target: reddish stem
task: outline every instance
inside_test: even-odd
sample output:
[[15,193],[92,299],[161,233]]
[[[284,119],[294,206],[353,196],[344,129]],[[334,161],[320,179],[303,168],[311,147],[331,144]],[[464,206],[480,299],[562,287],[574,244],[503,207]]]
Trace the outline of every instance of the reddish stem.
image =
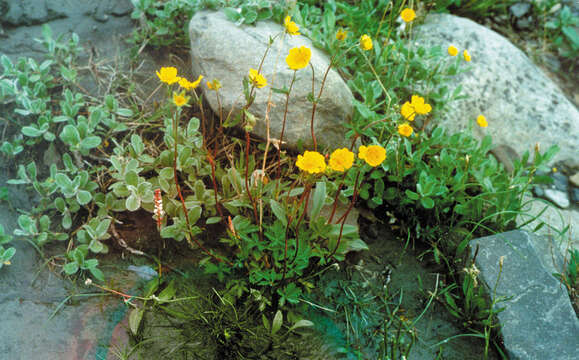
[[341,240],[343,232],[343,230],[347,217],[354,205],[357,199],[358,191],[358,183],[360,172],[359,170],[356,178],[353,197],[345,213],[342,217],[340,232],[334,249],[326,258],[326,260],[330,258],[335,254],[339,247]]

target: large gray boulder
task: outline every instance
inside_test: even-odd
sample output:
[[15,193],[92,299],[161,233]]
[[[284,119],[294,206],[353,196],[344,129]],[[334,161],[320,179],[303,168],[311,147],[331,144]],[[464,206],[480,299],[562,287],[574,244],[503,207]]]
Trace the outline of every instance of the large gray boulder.
[[535,143],[540,143],[542,151],[556,143],[562,148],[553,161],[574,159],[579,152],[579,113],[574,105],[568,100],[557,86],[520,50],[499,34],[470,20],[447,14],[428,14],[424,24],[416,28],[416,41],[422,45],[442,47],[444,52],[450,44],[460,49],[459,57],[466,48],[472,56],[472,61],[465,64],[469,70],[453,78],[449,84],[450,92],[461,85],[468,98],[451,103],[440,119],[443,125],[452,131],[457,131],[466,128],[469,121],[473,121],[480,114],[484,114],[487,118],[489,125],[485,130],[475,125],[475,133],[481,136],[488,133],[492,135],[494,143],[498,145],[499,160],[505,161],[511,160],[514,154],[522,155],[526,150],[532,150]]
[[[495,309],[505,307],[498,315],[505,347],[510,359],[547,359],[570,360],[579,358],[579,321],[573,308],[567,291],[553,274],[563,272],[564,266],[558,246],[546,238],[522,231],[518,230],[472,240],[470,244],[473,257],[478,245],[478,254],[475,263],[480,272],[479,277],[490,291],[491,295],[496,283],[496,299],[509,299],[498,303]],[[502,272],[500,270],[501,257],[503,257]]]
[[[189,33],[191,41],[193,73],[195,78],[200,74],[210,81],[216,78],[221,82],[223,88],[219,91],[225,115],[233,108],[235,113],[244,105],[242,79],[247,76],[250,68],[258,69],[260,63],[270,38],[284,31],[282,26],[270,21],[260,21],[255,26],[237,25],[227,19],[223,13],[203,11],[196,14],[192,19],[189,26]],[[257,90],[256,99],[250,109],[251,113],[257,117],[257,124],[251,133],[266,140],[265,116],[270,87],[289,88],[294,71],[289,69],[285,61],[291,47],[307,46],[312,52],[311,63],[315,71],[315,95],[319,91],[324,73],[329,65],[329,58],[321,51],[315,48],[310,40],[302,36],[286,36],[277,37],[264,63],[262,72],[268,81],[268,86]],[[350,121],[353,111],[351,92],[338,73],[332,69],[325,82],[323,94],[317,108],[315,119],[315,134],[319,149],[350,146],[345,137],[346,130],[343,124]],[[306,99],[312,88],[312,71],[309,66],[297,71],[297,77],[291,93],[289,108],[283,140],[289,148],[295,149],[300,140],[306,148],[311,148],[313,143],[310,133],[310,123],[313,104]],[[270,124],[270,138],[279,139],[281,131],[286,98],[284,94],[273,93],[271,97]],[[211,107],[216,113],[219,108],[215,94],[203,87],[202,88]]]

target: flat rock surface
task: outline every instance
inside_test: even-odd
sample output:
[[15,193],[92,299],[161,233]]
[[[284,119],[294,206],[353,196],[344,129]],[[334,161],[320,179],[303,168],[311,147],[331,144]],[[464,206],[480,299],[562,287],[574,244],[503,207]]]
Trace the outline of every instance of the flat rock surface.
[[[479,277],[491,291],[496,286],[495,300],[504,299],[495,306],[495,310],[506,308],[497,315],[501,326],[504,344],[510,359],[549,359],[570,360],[579,358],[579,321],[571,304],[567,291],[552,274],[561,272],[563,265],[557,245],[549,242],[546,238],[522,231],[518,230],[471,240],[471,256],[479,248],[475,263],[480,271]],[[503,265],[501,273],[499,263],[503,256]]]
[[481,137],[488,133],[492,135],[494,143],[501,146],[511,148],[520,156],[528,150],[532,153],[533,144],[539,143],[543,152],[551,145],[558,144],[561,150],[552,161],[575,159],[579,151],[579,113],[574,105],[568,100],[557,86],[520,50],[499,34],[470,20],[447,14],[430,14],[426,18],[425,23],[416,28],[416,41],[421,45],[440,46],[445,54],[450,44],[458,47],[460,57],[466,48],[472,57],[472,62],[461,64],[468,70],[456,76],[448,84],[450,93],[460,85],[468,98],[450,103],[440,119],[441,123],[452,132],[467,128],[469,122],[473,122],[479,114],[485,115],[489,124],[487,128],[482,129],[475,125],[475,134]]

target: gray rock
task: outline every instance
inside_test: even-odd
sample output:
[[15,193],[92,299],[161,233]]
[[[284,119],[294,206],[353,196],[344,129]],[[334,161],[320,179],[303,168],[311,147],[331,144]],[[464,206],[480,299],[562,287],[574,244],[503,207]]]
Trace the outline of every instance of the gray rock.
[[569,180],[575,187],[579,187],[579,172],[577,172],[569,178]]
[[509,11],[511,15],[517,18],[521,18],[522,17],[528,13],[531,7],[530,3],[523,2],[519,2],[509,7]]
[[0,9],[4,8],[5,12],[0,13],[0,22],[10,26],[27,26],[45,23],[52,20],[66,17],[66,14],[48,1],[21,0],[19,1],[13,1],[12,4],[7,3],[0,4]]
[[450,93],[458,86],[462,86],[464,93],[470,97],[451,103],[440,117],[441,125],[454,132],[466,129],[469,121],[474,121],[479,114],[485,114],[489,124],[488,128],[482,129],[475,126],[475,134],[480,137],[490,133],[495,144],[509,146],[521,156],[528,149],[531,153],[535,143],[539,142],[543,152],[551,145],[558,144],[561,150],[552,161],[575,158],[579,150],[579,113],[573,104],[568,101],[558,87],[535,66],[525,54],[500,35],[467,19],[447,14],[428,14],[424,24],[416,28],[416,39],[419,44],[430,46],[441,46],[444,52],[451,43],[461,50],[466,48],[472,56],[472,62],[464,64],[469,70],[454,77],[448,85]]
[[579,188],[573,188],[571,192],[571,200],[574,205],[579,205]]
[[[522,231],[518,230],[472,240],[470,244],[472,256],[478,245],[479,249],[476,265],[480,271],[479,277],[489,290],[496,286],[496,299],[508,299],[497,304],[495,310],[505,306],[505,310],[497,314],[501,327],[501,332],[509,359],[553,359],[555,353],[558,360],[570,360],[579,358],[579,321],[571,304],[566,290],[552,274],[561,272],[563,264],[558,247],[546,238]],[[502,256],[504,260],[499,279],[499,263]]]
[[532,28],[534,24],[533,18],[530,16],[523,18],[517,20],[515,24],[516,28],[519,30],[527,30]]
[[[238,26],[227,20],[223,13],[203,11],[196,14],[190,22],[189,31],[191,41],[193,70],[194,78],[200,74],[211,80],[215,78],[220,80],[223,88],[219,91],[225,115],[233,108],[236,112],[243,106],[242,91],[242,79],[247,76],[250,68],[257,69],[265,51],[270,37],[280,33],[283,28],[278,24],[269,21],[259,22],[254,26]],[[252,133],[262,139],[266,138],[265,116],[269,90],[271,86],[278,88],[289,87],[294,71],[287,68],[285,60],[290,48],[301,46],[309,47],[312,52],[311,64],[315,70],[315,83],[316,95],[320,88],[323,75],[329,64],[328,57],[303,36],[286,36],[281,49],[277,48],[282,42],[277,38],[263,65],[263,73],[268,81],[268,86],[258,90],[254,104],[250,107],[250,112],[257,117],[257,123]],[[315,135],[321,151],[326,146],[333,148],[349,146],[349,142],[345,137],[346,130],[343,125],[351,119],[353,109],[351,92],[338,73],[332,69],[327,77],[322,98],[318,104],[315,120]],[[313,143],[310,133],[310,124],[312,105],[306,98],[312,90],[312,69],[308,67],[297,72],[297,76],[291,94],[284,138],[289,148],[295,149],[299,140],[307,148],[311,148]],[[270,112],[270,138],[279,139],[281,130],[285,104],[285,95],[273,93],[271,98],[272,106]],[[219,110],[215,94],[210,92],[203,86],[205,96],[214,111]],[[275,78],[275,85],[271,84]]]
[[569,198],[567,194],[567,193],[556,189],[545,189],[544,192],[544,197],[552,202],[559,207],[563,209],[569,208],[570,204]]
[[569,182],[566,176],[563,174],[559,172],[555,172],[550,175],[553,179],[553,184],[555,188],[556,189],[565,192],[569,191],[568,190]]

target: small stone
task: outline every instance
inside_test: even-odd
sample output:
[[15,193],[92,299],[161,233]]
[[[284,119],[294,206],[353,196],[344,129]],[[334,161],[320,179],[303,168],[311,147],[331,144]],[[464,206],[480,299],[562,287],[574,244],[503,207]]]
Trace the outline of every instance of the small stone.
[[529,3],[525,3],[521,2],[513,5],[509,7],[509,10],[510,14],[516,18],[520,18],[527,14],[531,8],[531,4]]
[[530,16],[526,18],[518,19],[515,24],[515,25],[518,30],[527,30],[533,27],[533,18]]
[[551,174],[551,178],[552,177],[554,182],[553,184],[555,188],[556,189],[563,192],[567,192],[568,190],[569,182],[566,176],[559,172],[558,172]]
[[575,188],[571,191],[571,195],[572,203],[575,205],[579,205],[579,188]]
[[545,193],[543,188],[539,185],[535,185],[532,190],[534,195],[537,197],[541,198],[544,197]]
[[565,192],[553,189],[545,189],[544,192],[544,197],[552,202],[559,207],[565,209],[569,207],[570,205],[569,197],[568,196]]
[[134,7],[133,6],[130,0],[120,0],[119,1],[115,3],[109,13],[114,16],[118,17],[127,15],[131,13]]
[[578,187],[579,187],[579,172],[577,172],[569,178],[569,180],[573,186]]

